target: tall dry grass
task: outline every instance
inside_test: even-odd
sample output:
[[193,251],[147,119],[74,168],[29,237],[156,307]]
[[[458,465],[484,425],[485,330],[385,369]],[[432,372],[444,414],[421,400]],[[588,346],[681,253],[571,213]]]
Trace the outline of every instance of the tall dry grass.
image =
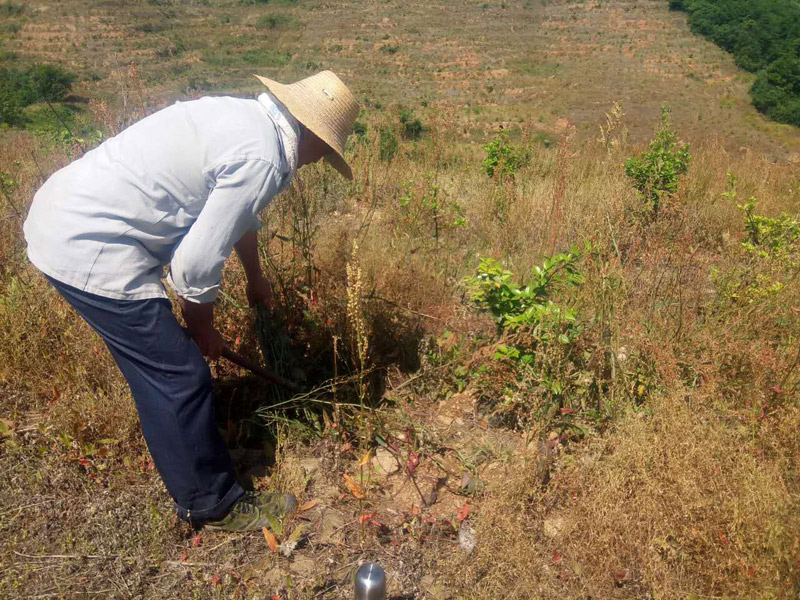
[[[786,272],[784,289],[754,304],[740,305],[725,299],[712,273],[734,274],[744,263],[742,213],[725,193],[728,172],[736,173],[740,200],[756,194],[761,213],[800,212],[800,191],[796,169],[748,152],[730,154],[713,138],[692,149],[692,168],[657,220],[641,219],[642,207],[624,174],[621,163],[635,151],[620,133],[614,144],[565,135],[559,148],[550,149],[529,140],[531,161],[512,178],[488,178],[480,167],[481,151],[459,141],[457,120],[442,106],[442,116],[419,142],[403,142],[391,162],[379,159],[378,119],[351,149],[357,180],[348,185],[322,166],[305,167],[293,189],[270,205],[261,236],[263,259],[275,281],[281,280],[280,300],[306,320],[303,342],[313,360],[328,364],[338,359],[355,369],[358,347],[347,324],[347,264],[354,241],[359,245],[362,297],[373,367],[419,368],[421,340],[446,329],[472,337],[487,326],[469,305],[463,278],[473,273],[480,256],[493,256],[522,276],[548,254],[588,240],[594,249],[582,264],[586,280],[577,297],[596,374],[606,385],[602,400],[606,418],[600,432],[568,443],[547,490],[530,477],[536,456],[520,456],[503,485],[488,489],[478,524],[477,553],[442,565],[462,597],[562,597],[579,593],[598,598],[793,597],[798,575],[798,399],[799,277]],[[21,133],[7,134],[0,148],[0,166],[18,183],[0,202],[0,393],[0,415],[87,443],[107,437],[125,441],[125,452],[142,453],[135,410],[115,365],[98,339],[26,262],[19,221],[41,181],[69,158],[65,152]],[[224,273],[225,292],[217,306],[217,326],[245,352],[256,353],[241,269],[233,259]],[[334,353],[333,337],[344,341]]]

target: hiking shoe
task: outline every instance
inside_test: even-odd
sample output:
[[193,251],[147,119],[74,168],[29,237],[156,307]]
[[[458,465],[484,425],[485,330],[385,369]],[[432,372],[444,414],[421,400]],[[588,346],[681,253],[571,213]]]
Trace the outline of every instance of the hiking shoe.
[[264,527],[269,527],[273,532],[281,533],[283,520],[295,507],[297,503],[294,495],[286,494],[259,492],[245,492],[233,506],[228,514],[220,520],[208,521],[203,522],[204,528],[226,531],[248,531],[259,530]]

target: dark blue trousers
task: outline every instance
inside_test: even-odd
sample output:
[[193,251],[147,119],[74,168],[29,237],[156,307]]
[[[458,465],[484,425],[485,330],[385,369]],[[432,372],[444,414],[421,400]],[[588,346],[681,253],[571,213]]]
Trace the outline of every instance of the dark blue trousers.
[[177,321],[167,299],[115,300],[84,292],[48,277],[60,294],[102,337],[129,384],[139,415],[143,434],[155,464],[169,492],[175,501],[179,515],[186,520],[198,521],[221,518],[244,492],[235,479],[234,468],[227,448],[215,424],[212,386],[210,370],[198,347]]

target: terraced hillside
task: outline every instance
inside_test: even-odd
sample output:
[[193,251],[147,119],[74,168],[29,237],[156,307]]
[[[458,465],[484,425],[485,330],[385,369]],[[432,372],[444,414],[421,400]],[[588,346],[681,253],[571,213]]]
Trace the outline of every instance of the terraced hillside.
[[478,0],[447,3],[278,1],[266,3],[243,1],[145,1],[130,2],[65,0],[26,3],[20,14],[7,19],[4,49],[22,61],[52,61],[68,66],[84,80],[80,91],[87,97],[118,99],[126,73],[132,64],[142,73],[149,96],[158,102],[195,93],[250,93],[258,88],[248,76],[254,71],[288,81],[322,68],[333,68],[353,83],[372,118],[379,121],[385,108],[400,103],[432,114],[444,104],[455,107],[463,135],[478,140],[490,129],[528,122],[545,135],[558,136],[568,121],[586,135],[594,135],[604,114],[617,101],[623,105],[634,140],[644,138],[664,101],[675,107],[675,123],[688,139],[718,134],[730,148],[747,147],[786,158],[799,152],[797,129],[766,122],[749,104],[747,92],[752,76],[737,69],[729,55],[691,34],[684,15],[670,11],[662,0],[624,0],[573,2],[534,0],[483,2]]

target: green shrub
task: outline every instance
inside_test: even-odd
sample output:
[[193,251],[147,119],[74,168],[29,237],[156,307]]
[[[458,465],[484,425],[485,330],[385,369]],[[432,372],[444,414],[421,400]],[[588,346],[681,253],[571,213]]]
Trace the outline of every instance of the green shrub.
[[756,199],[752,196],[746,203],[737,206],[744,212],[744,225],[747,239],[742,245],[749,254],[758,254],[763,257],[770,256],[780,259],[787,257],[797,250],[800,237],[800,221],[786,213],[782,213],[779,217],[773,218],[755,214]]
[[0,16],[6,17],[10,17],[19,16],[25,11],[25,6],[16,2],[6,2],[1,4],[0,5]]
[[420,138],[424,130],[422,123],[415,115],[412,109],[403,109],[400,113],[399,118],[402,128],[401,133],[404,138],[415,140]]
[[557,338],[564,343],[569,343],[577,332],[570,325],[576,322],[576,312],[572,309],[554,303],[550,298],[555,290],[574,287],[584,281],[576,266],[580,256],[576,247],[569,252],[545,258],[541,266],[534,267],[531,279],[523,284],[515,284],[513,273],[503,268],[502,264],[491,258],[481,259],[476,275],[467,279],[467,283],[473,289],[472,302],[489,311],[495,320],[499,332],[530,327],[535,335],[540,333],[546,337],[551,324],[562,323],[568,325]]
[[368,130],[368,126],[364,123],[358,120],[354,122],[353,128],[353,132],[356,137],[360,140],[362,140],[366,138]]
[[497,137],[483,147],[483,149],[486,153],[486,157],[482,164],[484,170],[488,177],[494,177],[496,173],[501,176],[513,175],[529,161],[528,153],[523,148],[512,145],[508,140],[508,135],[506,131],[501,131]]
[[665,105],[662,109],[661,123],[656,130],[655,137],[649,145],[649,151],[637,157],[631,157],[624,165],[626,175],[630,178],[644,201],[648,202],[656,213],[663,198],[678,191],[679,183],[679,176],[687,172],[690,161],[689,147],[677,141],[677,135],[671,128],[668,108]]
[[25,70],[2,68],[0,72],[0,123],[12,126],[22,126],[25,121],[22,110],[33,103],[46,101],[51,102],[59,102],[66,99],[76,78],[73,74],[58,66],[41,64]]
[[532,419],[545,419],[553,428],[575,428],[570,416],[579,408],[585,408],[590,386],[583,359],[584,353],[574,351],[584,329],[574,302],[554,302],[553,297],[557,292],[567,291],[584,282],[578,267],[580,255],[576,247],[569,252],[547,257],[541,266],[536,266],[528,283],[516,284],[512,273],[494,259],[482,259],[475,276],[466,280],[473,291],[472,301],[491,313],[496,322],[500,341],[494,348],[493,361],[480,367],[474,383],[480,394],[484,405],[492,414],[490,422],[507,426],[519,426]]
[[267,15],[265,14],[260,16],[256,23],[256,28],[261,29],[268,29],[272,30],[279,29],[290,29],[295,27],[295,21],[291,16],[280,14],[271,14]]
[[70,92],[72,85],[76,79],[76,76],[60,67],[52,65],[43,64],[32,67],[27,73],[30,89],[32,93],[34,102],[39,101],[59,102],[64,100]]
[[[746,237],[742,244],[746,260],[736,264],[726,271],[716,268],[712,269],[712,280],[717,286],[721,308],[752,307],[763,302],[772,302],[800,272],[800,218],[782,212],[778,217],[769,217],[756,214],[756,198],[750,197],[746,203],[736,205],[743,213],[743,224]],[[723,195],[728,201],[735,202],[737,198],[736,178],[730,173],[728,189]],[[772,308],[776,313],[791,307],[778,300]],[[724,309],[720,314],[725,315]]]
[[0,125],[4,124],[13,127],[23,127],[26,121],[22,111],[22,107],[17,96],[14,91],[4,87],[0,87]]
[[388,127],[381,127],[379,131],[379,156],[382,161],[389,162],[394,158],[398,148],[398,140],[393,130]]

